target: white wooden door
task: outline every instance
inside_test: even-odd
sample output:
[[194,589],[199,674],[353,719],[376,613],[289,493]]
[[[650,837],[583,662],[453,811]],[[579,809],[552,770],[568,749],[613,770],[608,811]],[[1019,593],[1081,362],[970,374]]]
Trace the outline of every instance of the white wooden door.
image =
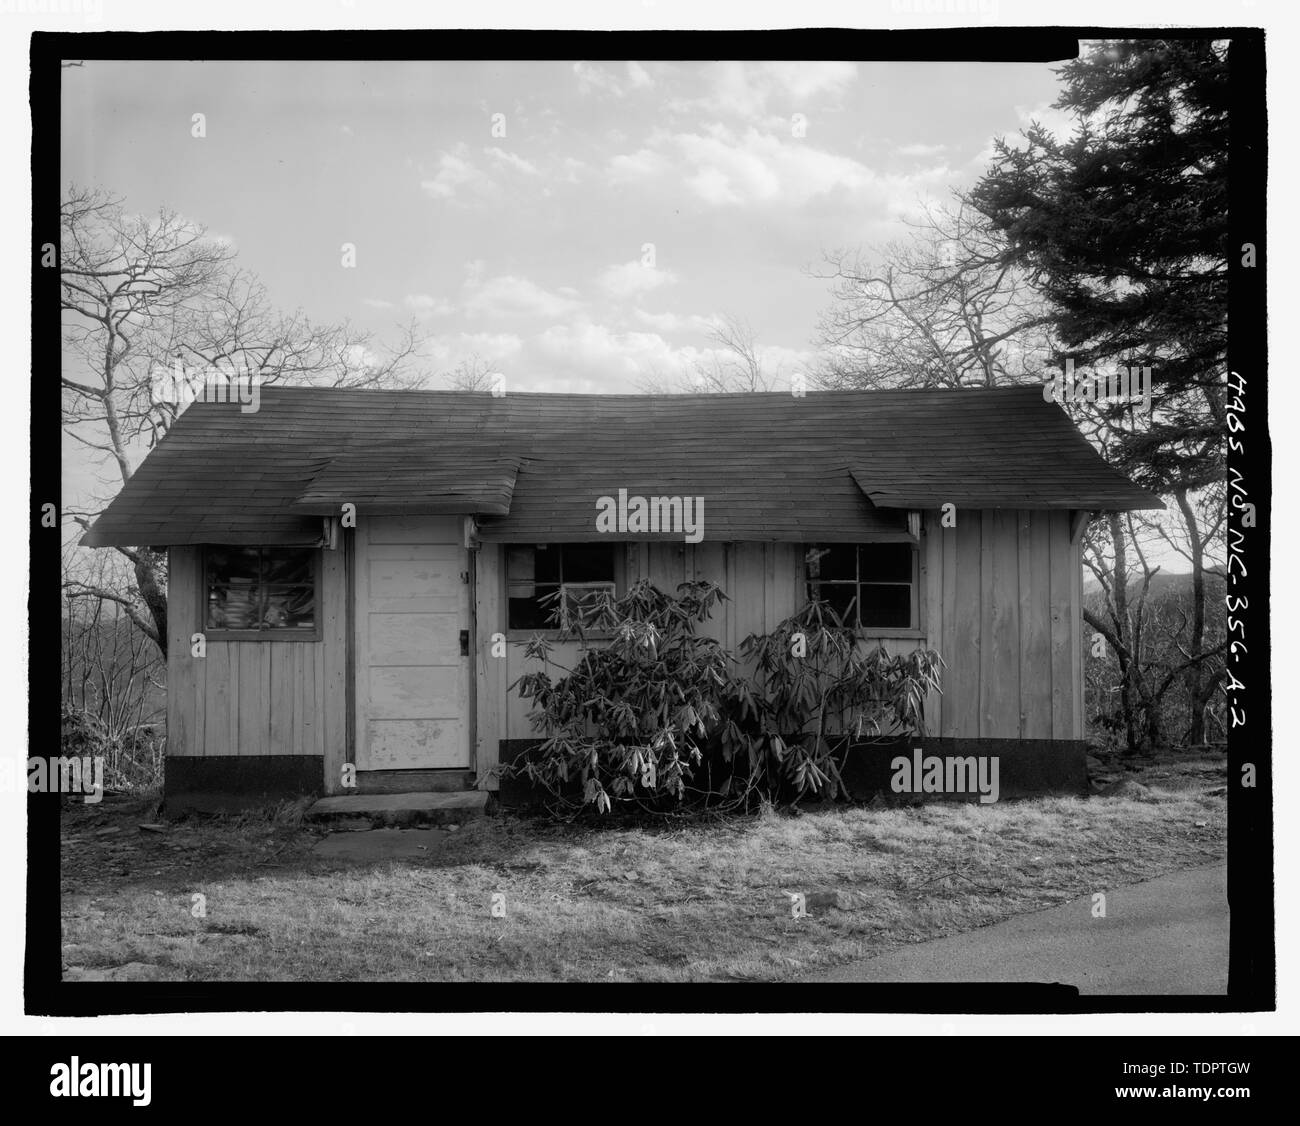
[[469,657],[461,654],[460,632],[469,628],[469,589],[461,575],[469,565],[459,518],[373,517],[359,520],[355,534],[356,586],[356,749],[358,770],[468,768],[471,764],[468,715]]

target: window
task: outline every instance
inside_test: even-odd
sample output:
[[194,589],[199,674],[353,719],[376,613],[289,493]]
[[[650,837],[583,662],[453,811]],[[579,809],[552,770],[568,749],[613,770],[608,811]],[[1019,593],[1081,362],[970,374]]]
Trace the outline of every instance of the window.
[[315,548],[277,547],[216,546],[204,550],[204,586],[206,594],[205,631],[261,638],[291,636],[316,638],[316,562],[319,554]]
[[562,608],[562,621],[567,624],[570,614],[592,604],[604,591],[613,596],[616,588],[615,547],[611,543],[597,544],[574,543],[545,545],[511,545],[506,548],[507,564],[508,629],[531,630],[556,628],[554,613],[558,602]]
[[865,544],[815,544],[804,547],[809,599],[826,601],[846,625],[861,628],[911,629],[917,627],[918,552],[913,544],[902,542]]

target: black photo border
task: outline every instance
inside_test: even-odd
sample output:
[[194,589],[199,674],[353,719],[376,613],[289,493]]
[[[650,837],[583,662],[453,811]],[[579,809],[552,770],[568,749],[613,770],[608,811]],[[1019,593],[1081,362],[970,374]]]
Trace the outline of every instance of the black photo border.
[[[1241,495],[1255,506],[1255,527],[1243,528],[1243,509],[1232,509],[1229,536],[1240,569],[1229,591],[1248,600],[1241,612],[1244,644],[1232,661],[1242,722],[1229,731],[1228,866],[1231,942],[1228,994],[1220,997],[1083,997],[1067,985],[847,985],[715,984],[710,987],[525,984],[209,982],[69,983],[61,981],[59,824],[58,795],[29,794],[24,1003],[27,1014],[57,1016],[138,1013],[285,1011],[405,1012],[1053,1013],[1270,1011],[1275,1007],[1271,709],[1269,690],[1269,518],[1271,493],[1265,310],[1267,148],[1264,33],[1260,28],[981,27],[901,31],[815,28],[762,31],[458,31],[436,30],[295,32],[35,32],[31,38],[32,190],[31,275],[32,295],[29,754],[58,753],[59,631],[50,628],[60,602],[60,532],[41,527],[41,505],[60,500],[60,423],[58,270],[40,266],[42,244],[59,242],[60,156],[60,59],[389,60],[438,59],[744,60],[787,59],[1061,62],[1077,56],[1079,39],[1211,38],[1232,40],[1230,368],[1246,381],[1237,447],[1229,450],[1230,496]],[[1259,264],[1244,268],[1237,247],[1254,244]],[[1257,768],[1253,790],[1239,784],[1245,762]]]

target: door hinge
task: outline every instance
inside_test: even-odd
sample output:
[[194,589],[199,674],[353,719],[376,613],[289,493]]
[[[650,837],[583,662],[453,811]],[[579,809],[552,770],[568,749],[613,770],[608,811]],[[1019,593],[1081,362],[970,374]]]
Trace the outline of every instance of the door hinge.
[[469,656],[469,630],[461,630],[459,634],[460,650],[461,656]]
[[470,579],[469,571],[465,570],[460,572],[460,577],[463,584],[468,584]]

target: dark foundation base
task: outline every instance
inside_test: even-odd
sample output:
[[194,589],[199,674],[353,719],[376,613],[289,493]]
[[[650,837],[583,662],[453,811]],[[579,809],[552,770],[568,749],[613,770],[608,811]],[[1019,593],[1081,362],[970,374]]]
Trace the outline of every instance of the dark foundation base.
[[[928,738],[876,744],[863,743],[850,747],[840,773],[852,799],[867,802],[877,795],[890,802],[981,801],[982,794],[977,783],[965,789],[924,790],[924,781],[910,780],[912,787],[901,792],[894,789],[895,760],[902,756],[912,762],[915,748],[921,749],[923,766],[927,758],[956,759],[983,760],[987,780],[993,759],[997,761],[998,802],[1046,796],[1088,796],[1089,788],[1086,764],[1086,743],[1081,740],[1040,740]],[[527,783],[526,778],[502,776],[498,798],[504,806],[518,808],[539,807],[548,795]],[[501,740],[500,761],[503,766],[523,761],[530,750],[540,744],[536,739]],[[580,792],[575,784],[573,794]]]
[[324,766],[322,756],[231,756],[201,757],[175,756],[166,760],[164,809],[168,814],[187,811],[210,812],[234,812],[321,793]]

